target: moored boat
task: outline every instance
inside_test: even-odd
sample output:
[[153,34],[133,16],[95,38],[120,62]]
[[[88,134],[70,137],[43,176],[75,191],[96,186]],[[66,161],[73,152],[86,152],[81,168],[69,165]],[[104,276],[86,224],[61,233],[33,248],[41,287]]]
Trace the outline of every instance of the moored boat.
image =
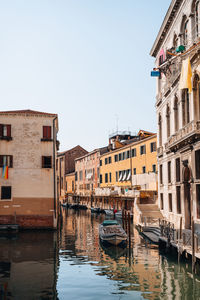
[[123,228],[119,224],[116,220],[106,220],[101,224],[99,226],[99,237],[101,242],[105,245],[122,246],[126,246],[127,242],[127,235]]

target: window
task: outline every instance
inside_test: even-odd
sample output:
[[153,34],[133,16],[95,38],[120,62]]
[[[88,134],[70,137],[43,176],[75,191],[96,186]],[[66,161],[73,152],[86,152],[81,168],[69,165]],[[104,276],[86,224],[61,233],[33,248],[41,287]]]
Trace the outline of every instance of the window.
[[176,182],[180,182],[180,158],[177,158],[176,161]]
[[2,186],[1,189],[1,199],[4,199],[2,200],[7,199],[11,199],[11,186]]
[[75,181],[79,180],[78,179],[77,176],[77,172],[75,172]]
[[171,183],[171,161],[169,161],[168,164],[168,183]]
[[112,161],[112,158],[110,157],[108,157],[109,165]]
[[105,173],[105,183],[108,183],[108,173]]
[[147,146],[143,145],[141,146],[140,147],[140,153],[141,155],[146,154],[146,147]]
[[177,213],[180,214],[181,214],[181,195],[180,190],[181,192],[180,187],[181,186],[177,186],[176,189],[176,193],[177,207]]
[[116,182],[118,182],[118,172],[116,170]]
[[74,181],[72,181],[72,190],[74,193]]
[[123,160],[122,159],[122,153],[119,153],[119,161]]
[[168,194],[169,208],[169,212],[172,212],[172,194],[170,193]]
[[179,99],[175,98],[174,105],[174,124],[175,132],[178,130],[179,126],[179,122],[178,107],[178,100]]
[[131,156],[134,157],[136,156],[136,148],[135,148],[131,150]]
[[114,158],[115,162],[119,161],[118,160],[118,155],[115,155]]
[[112,175],[113,174],[109,173],[109,179],[110,183],[112,180]]
[[128,150],[126,155],[127,159],[130,158],[130,151]]
[[123,152],[122,155],[122,160],[126,159],[125,158],[125,152]]
[[198,183],[196,186],[196,196],[197,210],[197,218],[200,219],[200,186]]
[[142,172],[145,173],[146,173],[146,167],[144,165],[142,168]]
[[161,164],[160,166],[160,184],[163,184],[163,178],[162,169],[163,169]]
[[189,93],[188,89],[184,89],[182,93],[182,119],[183,124],[182,124],[183,126],[190,122],[190,115],[189,98]]
[[195,169],[196,179],[200,179],[200,150],[196,150],[198,151],[195,151]]
[[102,174],[100,174],[100,185],[102,182]]
[[8,166],[8,167],[12,168],[13,166],[13,156],[11,155],[0,155],[0,167]]
[[80,171],[79,172],[79,180],[82,181],[83,179],[83,174],[82,170]]
[[105,160],[105,166],[108,162],[108,159],[106,157]]
[[100,166],[102,166],[102,160],[100,160]]
[[167,130],[167,137],[171,136],[170,135],[170,110],[169,105],[167,105],[166,112],[166,116]]
[[152,172],[156,173],[156,165],[154,163],[152,166]]
[[162,211],[164,208],[163,195],[163,193],[160,193],[160,207]]
[[159,138],[159,146],[163,145],[162,144],[162,118],[160,114],[159,113],[158,124]]
[[43,126],[43,140],[51,140],[51,126]]
[[136,168],[133,168],[133,174],[136,175]]
[[156,150],[156,142],[152,142],[150,145],[150,150],[151,152],[155,152]]
[[12,139],[11,136],[11,125],[0,124],[0,139],[5,139],[9,140]]
[[42,156],[42,168],[52,168],[52,157],[50,156]]

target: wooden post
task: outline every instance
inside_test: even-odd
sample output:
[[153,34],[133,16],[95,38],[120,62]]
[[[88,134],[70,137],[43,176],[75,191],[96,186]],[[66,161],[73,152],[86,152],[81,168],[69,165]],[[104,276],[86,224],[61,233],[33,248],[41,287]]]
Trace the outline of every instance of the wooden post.
[[129,240],[129,248],[131,248],[131,221],[130,212],[128,212],[128,226]]
[[180,230],[179,239],[182,239],[182,216],[180,219]]
[[183,245],[184,247],[186,242],[185,233],[183,233],[183,234]]
[[194,221],[192,217],[192,271],[195,272],[195,244],[194,229]]

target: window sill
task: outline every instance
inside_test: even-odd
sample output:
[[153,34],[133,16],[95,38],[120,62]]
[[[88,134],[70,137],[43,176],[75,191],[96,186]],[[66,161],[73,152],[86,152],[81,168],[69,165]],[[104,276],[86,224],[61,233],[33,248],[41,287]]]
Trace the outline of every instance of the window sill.
[[0,202],[11,202],[13,200],[11,199],[0,199]]
[[52,142],[53,140],[54,139],[45,138],[41,138],[41,141],[44,142]]
[[52,166],[45,166],[47,167],[42,167],[42,169],[52,169]]
[[12,140],[12,137],[2,136],[1,138],[0,136],[0,140],[5,140],[9,141]]

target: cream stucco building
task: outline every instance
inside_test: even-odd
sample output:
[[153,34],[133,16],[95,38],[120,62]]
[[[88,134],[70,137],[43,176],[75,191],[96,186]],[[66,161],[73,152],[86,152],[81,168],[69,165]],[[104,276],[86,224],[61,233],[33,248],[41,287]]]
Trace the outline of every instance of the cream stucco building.
[[155,67],[153,75],[158,74],[157,82],[156,105],[158,128],[158,161],[159,183],[159,205],[166,219],[179,226],[181,217],[183,218],[183,226],[190,229],[192,217],[196,223],[200,223],[200,119],[200,17],[200,1],[196,0],[172,0],[157,37],[151,50],[151,54],[155,59]]
[[29,110],[23,110],[19,111],[14,111],[0,112],[0,205],[0,224],[15,223],[24,228],[55,228],[57,224],[58,210],[57,206],[56,175],[55,169],[57,136],[58,126],[58,119],[57,115]]

